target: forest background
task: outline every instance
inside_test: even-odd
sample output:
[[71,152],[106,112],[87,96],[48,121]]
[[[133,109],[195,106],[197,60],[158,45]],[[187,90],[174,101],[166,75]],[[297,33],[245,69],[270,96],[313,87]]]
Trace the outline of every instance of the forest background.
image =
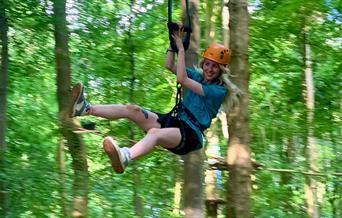
[[[342,100],[342,2],[337,0],[314,1],[286,0],[248,1],[249,17],[249,122],[251,158],[263,166],[252,173],[251,196],[251,217],[308,217],[304,184],[313,177],[317,183],[317,200],[320,217],[342,217],[342,176],[342,136],[341,120]],[[2,7],[6,4],[6,13],[8,25],[8,49],[9,53],[6,118],[6,147],[2,147],[1,181],[7,184],[1,193],[6,193],[6,217],[63,217],[62,211],[73,203],[73,180],[72,159],[66,146],[61,150],[63,142],[59,128],[54,46],[53,5],[52,1],[36,0],[9,0],[0,2]],[[117,0],[113,1],[90,1],[74,0],[67,3],[69,43],[73,84],[81,80],[86,86],[87,98],[93,103],[126,103],[133,102],[153,111],[168,112],[174,104],[175,94],[175,78],[164,69],[165,52],[168,47],[167,20],[167,1],[137,1],[132,5],[130,1]],[[87,153],[89,188],[87,212],[89,217],[137,217],[136,201],[141,202],[139,217],[182,217],[182,207],[176,204],[176,186],[183,163],[182,159],[161,149],[139,160],[123,175],[114,174],[101,148],[102,135],[114,135],[122,145],[130,145],[130,139],[138,140],[143,134],[126,121],[111,121],[83,117],[80,122],[95,122],[99,134],[82,134]],[[222,11],[225,1],[208,1],[199,1],[198,8],[201,34],[200,43],[202,51],[209,41],[223,42]],[[227,138],[219,127],[215,132],[219,140],[215,147],[217,156],[223,157],[227,155]],[[216,195],[225,198],[226,171],[216,171]],[[314,104],[308,107],[305,74],[309,68],[312,73]],[[314,152],[316,172],[309,171],[312,162],[308,161],[307,150]],[[306,147],[313,138],[316,149],[311,150]],[[174,15],[181,14],[179,5],[174,7]],[[219,207],[218,216],[223,216],[224,207]],[[286,169],[292,173],[282,172],[278,169]],[[128,137],[133,128],[133,138]],[[304,58],[309,52],[310,60]],[[135,70],[131,69],[133,59]],[[61,165],[64,171],[61,178]]]

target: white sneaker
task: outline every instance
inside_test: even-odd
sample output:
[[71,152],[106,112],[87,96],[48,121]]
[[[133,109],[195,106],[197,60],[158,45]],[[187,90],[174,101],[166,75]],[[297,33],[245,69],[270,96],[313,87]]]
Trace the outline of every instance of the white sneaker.
[[86,100],[84,94],[84,87],[82,83],[77,83],[72,89],[72,95],[73,99],[72,106],[70,114],[70,117],[81,116],[85,115],[89,112],[90,106],[90,105]]
[[112,168],[113,168],[116,173],[123,173],[129,162],[131,158],[130,159],[130,154],[128,148],[124,147],[125,148],[120,148],[117,144],[117,143],[112,137],[108,136],[104,138],[103,142],[103,146],[104,150],[111,161]]

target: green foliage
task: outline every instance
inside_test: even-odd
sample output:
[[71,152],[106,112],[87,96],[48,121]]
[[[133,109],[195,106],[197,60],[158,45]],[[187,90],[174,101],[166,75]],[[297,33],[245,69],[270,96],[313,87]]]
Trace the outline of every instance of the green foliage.
[[[328,173],[341,170],[336,163],[341,163],[339,157],[341,144],[337,142],[341,137],[334,133],[340,132],[341,120],[340,102],[341,82],[340,78],[341,56],[341,28],[337,19],[331,19],[332,7],[320,1],[305,2],[301,1],[270,1],[266,0],[261,2],[257,10],[251,14],[250,37],[250,69],[252,76],[250,83],[250,105],[252,138],[251,145],[254,158],[268,168],[282,168],[303,171],[307,171],[304,151],[306,144],[307,128],[305,100],[303,96],[303,73],[304,69],[303,56],[304,47],[303,34],[304,21],[309,30],[309,41],[312,52],[315,93],[315,108],[314,131],[318,154],[318,164],[320,171]],[[306,204],[303,191],[305,181],[303,174],[296,174],[286,175],[267,172],[257,172],[255,184],[257,190],[253,192],[253,209],[254,217],[304,217]],[[341,201],[324,191],[323,197],[321,215],[333,218],[331,200],[336,204]],[[325,178],[316,178],[325,188],[332,187],[333,181]],[[341,193],[337,188],[331,188],[331,193]],[[287,153],[288,146],[292,146],[292,154]],[[337,177],[333,177],[336,182],[341,180]]]
[[[310,31],[315,89],[315,111],[314,130],[319,153],[319,164],[321,172],[341,171],[341,71],[342,67],[341,24],[341,1],[306,1],[295,0],[277,1],[263,0],[254,2],[258,4],[250,19],[250,40],[249,55],[251,78],[249,90],[250,102],[251,151],[254,159],[267,167],[306,170],[304,151],[306,143],[306,108],[302,93],[303,67],[302,27],[306,12],[313,12],[314,18],[307,21]],[[6,174],[1,174],[9,183],[8,190],[11,208],[8,217],[62,217],[59,176],[55,157],[60,139],[58,127],[58,109],[56,98],[53,27],[52,22],[52,1],[10,0],[8,9],[9,23],[9,50],[10,54],[7,140],[8,146]],[[166,1],[144,1],[130,13],[129,2],[121,0],[109,1],[80,1],[71,1],[68,10],[70,55],[72,66],[72,82],[82,81],[86,85],[87,98],[93,103],[128,103],[131,89],[132,67],[130,60],[134,60],[135,85],[132,100],[147,109],[159,112],[167,112],[174,105],[175,78],[164,69],[165,50],[168,46],[168,36],[166,27],[167,13]],[[132,172],[133,166],[123,175],[114,174],[101,148],[102,136],[89,134],[82,137],[87,147],[90,180],[88,212],[88,217],[134,217],[133,192],[134,188]],[[133,164],[140,174],[140,182],[137,192],[142,198],[145,217],[178,217],[172,213],[175,178],[182,166],[177,157],[163,150],[159,150]],[[305,217],[305,201],[303,192],[304,176],[300,174],[288,176],[267,171],[257,171],[253,182],[252,203],[252,217]],[[334,176],[318,178],[324,185],[325,192],[321,203],[322,217],[332,217],[333,205],[337,210],[337,216],[342,213],[338,206],[341,202],[341,179]],[[82,118],[81,121],[95,121],[99,131],[105,135],[114,135],[121,145],[130,146],[128,135],[130,123],[123,120],[113,122],[94,118]],[[72,204],[73,176],[71,159],[65,147],[65,176],[64,186],[68,207]],[[287,156],[286,149],[292,145],[295,153],[292,157]],[[204,8],[200,7],[200,21],[204,25]],[[174,5],[175,21],[179,16],[179,6]],[[128,42],[130,30],[133,44],[133,54]],[[143,136],[143,132],[136,131],[135,141]],[[225,141],[221,140],[222,152],[225,148]],[[129,26],[129,16],[134,16]],[[220,23],[215,29],[221,29]]]

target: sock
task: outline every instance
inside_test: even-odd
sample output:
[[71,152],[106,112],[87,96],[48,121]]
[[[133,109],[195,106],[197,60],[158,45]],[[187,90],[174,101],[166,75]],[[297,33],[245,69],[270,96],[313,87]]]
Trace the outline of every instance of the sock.
[[91,105],[92,104],[87,103],[88,105],[86,107],[84,115],[92,115],[93,113],[93,109]]
[[124,156],[125,158],[125,162],[127,162],[127,163],[131,161],[131,155],[128,147],[124,147],[120,149],[120,150]]

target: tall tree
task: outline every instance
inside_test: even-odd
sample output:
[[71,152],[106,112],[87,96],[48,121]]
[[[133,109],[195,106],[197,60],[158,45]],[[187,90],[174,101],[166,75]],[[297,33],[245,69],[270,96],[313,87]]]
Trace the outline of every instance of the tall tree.
[[[322,1],[292,1],[260,0],[255,2],[251,12],[249,30],[249,53],[251,80],[249,87],[249,104],[253,157],[264,164],[263,170],[253,171],[253,201],[251,214],[256,217],[307,217],[306,202],[303,186],[306,176],[295,171],[309,167],[302,149],[308,140],[307,108],[302,96],[303,88],[300,82],[304,74],[303,59],[302,17],[304,13],[299,13],[304,3],[317,4],[316,8],[308,10],[316,17],[318,22],[309,22],[309,40],[314,78],[314,137],[318,151],[318,167],[324,175],[341,171],[341,141],[341,71],[342,61],[340,0]],[[71,217],[60,209],[72,200],[72,187],[74,176],[67,140],[61,137],[57,130],[57,106],[53,68],[53,37],[50,29],[51,1],[31,0],[8,0],[6,6],[6,14],[10,28],[8,32],[9,61],[6,121],[6,140],[7,144],[5,173],[0,175],[7,180],[8,217],[30,216],[34,217],[57,216]],[[69,43],[72,56],[73,78],[88,83],[87,96],[93,103],[114,102],[128,102],[131,74],[129,66],[127,37],[129,1],[78,0],[70,2],[73,15],[67,18],[72,20]],[[167,37],[165,31],[166,1],[136,1],[139,6],[133,9],[137,12],[133,27],[136,82],[134,96],[136,102],[155,111],[163,111],[172,106],[173,75],[164,72],[162,65]],[[97,146],[87,146],[90,168],[89,187],[92,191],[89,198],[88,217],[133,217],[135,212],[133,201],[134,194],[132,176],[114,176]],[[154,217],[170,217],[172,203],[175,163],[173,154],[159,150],[144,158],[143,162],[137,162],[142,186],[135,187],[144,198],[144,213]],[[324,177],[320,175],[314,178],[325,183],[324,195],[318,197],[321,217],[341,217],[341,178],[335,174]],[[126,122],[108,122],[97,119],[97,128],[103,133],[114,133],[122,142],[127,141],[129,128]],[[65,173],[61,168],[61,183],[65,191],[65,204],[62,195],[54,194],[61,190],[58,182],[57,166],[54,157],[55,146],[60,141],[64,143],[65,159]],[[89,134],[85,137],[88,145],[99,145],[100,136]],[[216,40],[221,41],[219,17],[216,24]],[[281,173],[269,170],[274,168],[289,168]],[[205,21],[205,8],[203,7],[201,20]],[[180,202],[177,191],[175,195],[176,203]],[[81,119],[94,119],[89,117]]]
[[222,7],[221,11],[222,17],[222,38],[223,44],[227,47],[229,47],[229,11],[228,4],[229,0],[222,0]]
[[247,0],[229,0],[230,26],[230,47],[232,52],[232,56],[230,65],[231,73],[237,76],[233,78],[233,82],[239,86],[243,93],[240,105],[236,107],[235,111],[229,114],[229,145],[227,153],[227,160],[229,167],[228,195],[227,200],[229,203],[226,214],[227,217],[241,217],[245,218],[250,217],[250,187],[251,183],[250,179],[251,169],[251,164],[249,146],[249,138],[248,105],[248,89],[249,81],[248,58],[248,21]]
[[[287,137],[285,137],[283,148],[281,154],[282,160],[286,165],[290,165],[294,162],[296,155],[295,145],[295,141],[292,134],[291,131]],[[288,193],[288,198],[284,199],[284,205],[285,209],[289,212],[293,211],[293,205],[291,204],[292,194],[291,188],[291,184],[293,177],[293,175],[288,173],[282,173],[281,176],[281,181],[284,186],[285,186]]]
[[[217,185],[217,170],[215,170],[208,168],[210,169],[206,169],[205,174],[205,194],[206,200],[205,198],[206,206],[206,214],[208,218],[216,218],[218,214],[217,212],[219,200],[218,202],[218,193],[216,183]],[[210,127],[206,132],[207,145],[206,148],[206,156],[208,159],[209,162],[211,158],[215,157],[219,157],[219,139],[218,135],[219,123],[219,119],[214,119]]]
[[0,39],[1,59],[0,66],[1,64],[0,75],[0,171],[2,175],[0,178],[0,214],[2,217],[6,217],[7,205],[7,191],[6,178],[4,178],[6,167],[5,163],[6,161],[6,129],[7,125],[6,124],[6,111],[8,75],[8,64],[9,60],[8,51],[8,38],[7,34],[8,28],[6,14],[6,0],[0,0]]
[[67,194],[65,186],[66,178],[65,174],[66,172],[65,167],[65,163],[64,159],[65,151],[64,153],[65,148],[63,140],[60,140],[57,147],[56,156],[57,168],[59,175],[58,179],[60,200],[59,203],[60,201],[61,215],[62,213],[64,217],[68,217],[69,212],[68,209],[69,209],[67,205]]
[[[196,151],[188,154],[183,157],[184,163],[184,185],[183,187],[184,205],[185,218],[191,218],[195,217],[199,218],[204,217],[203,192],[203,156],[201,151]],[[185,55],[186,62],[186,66],[191,67],[195,65],[197,61],[199,50],[200,29],[199,28],[198,10],[199,0],[189,0],[189,8],[192,26],[192,33],[190,41],[190,45]],[[183,0],[182,2],[183,14],[183,18],[185,13],[185,1]]]
[[66,0],[54,0],[54,21],[55,51],[55,55],[57,79],[57,94],[59,113],[60,129],[63,136],[66,139],[69,150],[72,157],[74,174],[73,190],[74,194],[73,202],[72,217],[87,217],[88,188],[88,170],[85,147],[78,135],[72,131],[76,129],[76,125],[71,118],[69,118],[70,105],[71,101],[70,89],[71,85],[71,70],[68,45],[68,34],[66,18]]
[[[309,41],[309,29],[306,25],[304,20],[303,35],[303,42],[304,50],[303,54],[304,64],[304,88],[303,92],[305,97],[306,102],[307,114],[307,140],[305,156],[309,167],[310,172],[318,172],[319,170],[317,163],[317,149],[314,134],[314,123],[313,125],[314,117],[314,85],[312,63],[310,42]],[[307,212],[309,217],[316,218],[320,217],[318,201],[318,193],[319,189],[318,186],[319,184],[315,177],[308,176],[306,179],[305,190],[306,199],[307,203]]]
[[[224,0],[222,2],[216,1],[212,1],[206,0],[205,26],[205,30],[204,35],[205,35],[206,45],[221,40],[217,38],[222,38],[222,43],[227,47],[229,46],[228,29],[229,18],[228,11],[228,6]],[[209,162],[212,157],[220,157],[220,136],[226,136],[225,133],[226,132],[228,136],[228,127],[229,126],[225,125],[227,118],[224,112],[220,111],[217,119],[214,119],[210,127],[206,132],[206,154]],[[217,187],[218,179],[221,178],[216,176],[222,174],[217,170],[210,169],[210,168],[205,171],[205,179],[206,201],[206,213],[207,217],[213,218],[218,216],[218,205],[223,202],[219,197]],[[219,24],[223,29],[217,32]],[[219,131],[219,128],[224,131],[225,132]],[[219,20],[219,15],[221,17]]]
[[[133,36],[133,23],[135,16],[135,12],[133,9],[136,5],[136,0],[130,0],[130,11],[128,28],[127,32],[127,54],[129,65],[129,69],[131,74],[129,94],[129,103],[136,103],[134,98],[136,81],[135,48]],[[133,190],[134,194],[133,198],[133,202],[135,211],[135,215],[138,217],[144,217],[143,208],[143,202],[139,192],[141,184],[140,179],[140,174],[139,169],[135,163],[133,163],[133,184],[134,182]],[[129,124],[129,138],[133,140],[136,134],[137,130],[130,122]],[[132,146],[134,143],[132,141]]]
[[205,40],[208,43],[214,42],[213,41],[215,37],[215,28],[216,28],[215,24],[215,20],[217,17],[216,10],[213,9],[216,9],[215,4],[217,1],[206,0],[205,5],[206,3],[205,12],[206,17],[205,20]]

